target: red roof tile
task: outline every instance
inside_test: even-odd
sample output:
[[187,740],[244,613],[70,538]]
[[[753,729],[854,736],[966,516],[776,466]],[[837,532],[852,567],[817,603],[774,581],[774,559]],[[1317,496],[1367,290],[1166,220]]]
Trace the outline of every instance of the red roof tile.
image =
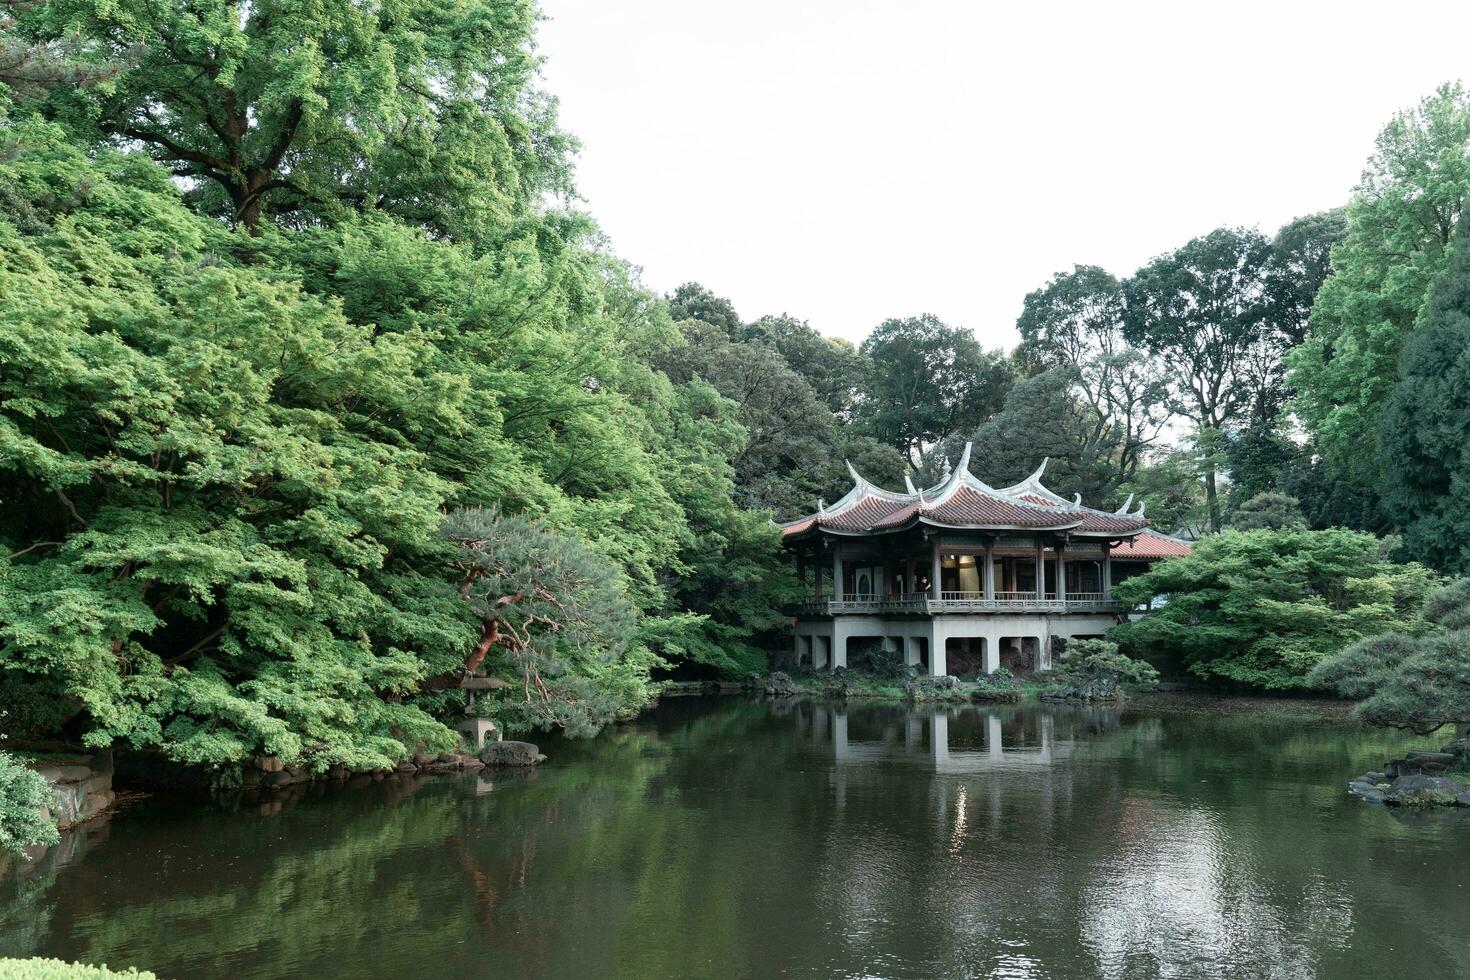
[[1192,545],[1188,542],[1161,535],[1149,530],[1145,530],[1132,539],[1113,546],[1110,553],[1112,558],[1118,560],[1158,560],[1164,558],[1186,556],[1192,553]]

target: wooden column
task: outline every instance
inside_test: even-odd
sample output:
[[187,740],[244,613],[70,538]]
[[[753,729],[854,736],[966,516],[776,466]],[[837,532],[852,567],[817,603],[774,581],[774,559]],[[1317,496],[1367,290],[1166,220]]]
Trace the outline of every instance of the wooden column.
[[1057,583],[1056,596],[1057,600],[1066,601],[1066,576],[1065,543],[1059,540],[1056,549]]
[[1111,567],[1111,548],[1109,542],[1103,542],[1104,549],[1101,567],[1101,589],[1105,598],[1110,596],[1112,586]]
[[982,576],[983,599],[988,600],[995,599],[993,552],[993,541],[987,541],[984,547],[983,557],[984,565]]
[[[939,601],[942,597],[941,588],[942,568],[939,536],[935,535],[932,539],[931,584],[930,592],[933,599]],[[931,650],[931,664],[933,659]]]
[[843,563],[840,549],[834,545],[832,557],[833,591],[833,601],[844,602],[844,586]]
[[1037,541],[1035,562],[1036,570],[1036,598],[1044,601],[1046,594],[1044,548],[1044,542],[1038,537]]

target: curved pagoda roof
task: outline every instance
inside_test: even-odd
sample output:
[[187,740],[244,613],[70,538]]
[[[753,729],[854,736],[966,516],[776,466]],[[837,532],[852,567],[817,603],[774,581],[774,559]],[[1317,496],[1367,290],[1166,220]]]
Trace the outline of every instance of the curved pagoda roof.
[[1104,539],[1130,538],[1147,528],[1143,504],[1131,512],[1132,495],[1119,511],[1110,512],[1082,506],[1079,495],[1069,502],[1040,483],[1048,460],[1026,479],[1010,487],[994,489],[969,472],[972,444],[967,443],[958,465],[937,486],[919,492],[906,475],[906,492],[886,491],[867,480],[848,462],[848,468],[855,485],[843,498],[831,505],[820,504],[816,514],[779,524],[786,540],[820,531],[843,536],[859,536],[903,530],[920,524],[941,528],[1004,531],[1064,531],[1076,537]]

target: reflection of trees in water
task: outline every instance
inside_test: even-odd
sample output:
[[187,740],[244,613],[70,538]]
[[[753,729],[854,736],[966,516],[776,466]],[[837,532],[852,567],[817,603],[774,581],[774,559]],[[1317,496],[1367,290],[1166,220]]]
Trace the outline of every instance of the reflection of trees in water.
[[[1163,975],[1289,976],[1346,975],[1335,963],[1350,940],[1359,964],[1378,958],[1385,972],[1409,932],[1422,932],[1426,960],[1449,972],[1469,951],[1455,930],[1439,929],[1446,908],[1465,909],[1466,899],[1450,871],[1431,871],[1399,849],[1404,844],[1468,853],[1465,844],[1443,835],[1428,841],[1398,834],[1384,811],[1365,811],[1322,774],[1359,771],[1384,751],[1380,737],[1341,727],[1302,725],[1301,721],[1127,714],[1104,710],[1055,713],[1052,730],[1058,743],[1074,742],[1076,751],[1053,753],[1051,766],[1031,770],[999,760],[991,770],[934,775],[920,793],[875,768],[839,770],[844,801],[862,797],[867,811],[896,813],[895,821],[934,838],[926,848],[899,834],[872,848],[861,818],[835,834],[822,871],[823,888],[845,899],[843,921],[876,923],[900,906],[925,934],[914,947],[932,973],[969,973],[995,968],[1001,955],[1033,956],[1052,970],[1112,976]],[[1020,756],[1034,742],[1042,709],[1013,709],[1002,725],[1006,750]],[[965,709],[948,719],[950,759],[992,709]],[[863,933],[850,935],[854,957],[902,939]],[[858,707],[844,726],[849,735],[870,728]],[[1347,833],[1334,832],[1332,818],[1347,824]]]
[[997,718],[1005,751],[992,768],[936,772],[932,715],[885,704],[838,707],[851,743],[882,750],[875,762],[841,766],[834,758],[837,713],[822,704],[730,699],[678,701],[590,742],[551,742],[543,771],[478,779],[405,779],[300,798],[266,817],[255,807],[210,811],[156,804],[125,815],[71,867],[0,883],[0,948],[152,966],[163,975],[411,974],[416,976],[737,975],[1037,973],[1116,976],[1266,974],[1272,957],[1302,975],[1341,976],[1368,964],[1386,976],[1402,970],[1406,948],[1435,975],[1453,975],[1452,942],[1437,926],[1467,907],[1452,868],[1426,870],[1426,862],[1467,855],[1463,829],[1410,829],[1343,798],[1326,771],[1361,772],[1384,751],[1379,736],[1273,720],[1148,715],[1102,709],[1013,706],[943,711],[950,764],[981,766]]

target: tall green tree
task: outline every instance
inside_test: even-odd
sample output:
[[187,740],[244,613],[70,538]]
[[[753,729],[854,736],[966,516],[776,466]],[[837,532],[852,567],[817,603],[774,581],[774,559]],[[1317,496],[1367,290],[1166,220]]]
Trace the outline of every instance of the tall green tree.
[[804,378],[817,396],[835,416],[844,421],[849,420],[868,369],[864,356],[848,341],[822,336],[805,321],[783,314],[778,316],[764,316],[746,326],[744,332],[745,340],[772,345],[790,367]]
[[1331,478],[1348,482],[1347,495],[1375,496],[1387,460],[1373,451],[1379,419],[1397,379],[1399,355],[1424,306],[1429,285],[1445,267],[1454,228],[1470,191],[1470,95],[1459,83],[1443,85],[1414,108],[1398,113],[1379,135],[1347,213],[1347,235],[1332,253],[1332,272],[1315,299],[1307,339],[1289,355],[1290,381],[1295,393],[1290,407],[1313,435]]
[[[1282,339],[1271,323],[1268,283],[1271,254],[1270,242],[1255,230],[1221,228],[1149,263],[1126,282],[1126,337],[1164,362],[1172,382],[1175,408],[1195,425],[1203,442],[1218,438],[1226,428],[1244,416],[1261,386],[1273,383],[1272,376],[1279,368]],[[1211,529],[1221,527],[1217,474],[1213,466],[1204,476]]]
[[412,428],[450,426],[463,404],[463,387],[433,370],[424,334],[385,332],[346,320],[337,304],[318,300],[263,260],[263,242],[241,238],[183,208],[167,173],[144,159],[106,151],[92,157],[69,145],[57,128],[28,122],[0,167],[0,178],[29,206],[30,228],[0,223],[0,466],[4,472],[0,527],[0,654],[7,676],[31,677],[71,719],[67,731],[96,747],[124,740],[188,762],[225,766],[258,751],[311,765],[387,766],[420,743],[447,748],[451,734],[413,699],[424,677],[447,667],[467,646],[467,612],[454,608],[437,531],[450,483],[426,467]]
[[1023,340],[1017,356],[1038,366],[1066,371],[1077,408],[1057,420],[1080,413],[1073,426],[1074,440],[1081,442],[1082,454],[1096,459],[1085,464],[1090,469],[1100,464],[1110,470],[1090,482],[1083,495],[1092,501],[1105,497],[1133,475],[1147,449],[1158,439],[1170,418],[1168,390],[1160,363],[1125,339],[1125,299],[1122,284],[1105,270],[1094,266],[1076,266],[1072,271],[1055,275],[1045,286],[1027,295],[1017,326]]
[[1383,412],[1379,440],[1384,457],[1382,492],[1383,506],[1402,531],[1404,554],[1437,568],[1458,574],[1470,573],[1470,406],[1470,220],[1462,217],[1449,264],[1436,280],[1419,325],[1404,340],[1397,383]]
[[1001,352],[986,352],[970,330],[949,326],[931,314],[885,321],[873,330],[860,347],[869,367],[857,415],[872,435],[900,450],[914,470],[919,467],[924,448],[952,434],[969,430],[1001,408],[1012,377]]
[[254,231],[269,214],[294,223],[309,223],[350,210],[385,210],[454,238],[487,237],[546,191],[566,188],[569,139],[556,126],[553,102],[534,87],[533,33],[537,13],[531,0],[412,1],[383,4],[142,0],[58,0],[14,6],[14,33],[23,44],[56,45],[78,37],[87,42],[76,58],[122,67],[106,85],[49,87],[38,105],[79,132],[120,148],[140,147],[198,190],[201,207]]

